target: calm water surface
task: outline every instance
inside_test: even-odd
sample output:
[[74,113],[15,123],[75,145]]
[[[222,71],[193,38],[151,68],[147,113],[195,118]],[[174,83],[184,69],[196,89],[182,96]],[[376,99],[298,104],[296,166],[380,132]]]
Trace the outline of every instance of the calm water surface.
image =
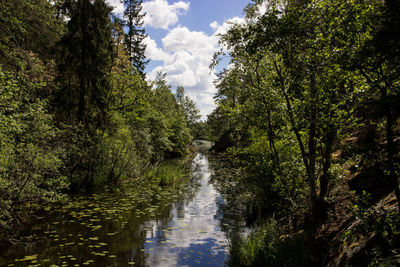
[[240,212],[228,207],[227,203],[226,192],[222,192],[223,185],[217,184],[218,163],[211,163],[213,157],[204,151],[198,153],[191,166],[192,179],[188,184],[176,192],[162,188],[151,188],[121,196],[116,196],[110,193],[79,199],[72,204],[57,208],[47,206],[46,220],[34,227],[31,232],[33,239],[38,241],[28,246],[22,244],[0,253],[0,265],[9,266],[196,266],[224,266],[229,256],[227,233],[241,224]]
[[[193,162],[194,172],[193,171],[194,181],[198,184],[197,189],[192,199],[186,203],[178,202],[176,206],[172,209],[172,216],[166,227],[153,221],[153,229],[147,233],[147,240],[155,242],[145,243],[145,249],[149,252],[146,262],[148,266],[223,266],[227,258],[227,241],[225,233],[221,229],[218,214],[218,205],[222,200],[221,196],[210,182],[211,172],[208,160],[205,154],[199,153]],[[165,239],[166,243],[162,243]]]

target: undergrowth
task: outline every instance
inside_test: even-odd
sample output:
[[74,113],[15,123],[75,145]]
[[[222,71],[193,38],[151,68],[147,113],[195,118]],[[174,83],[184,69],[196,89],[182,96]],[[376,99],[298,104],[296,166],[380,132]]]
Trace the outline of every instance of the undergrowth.
[[291,237],[281,238],[278,223],[273,219],[269,219],[251,232],[247,237],[237,237],[237,240],[231,240],[233,241],[230,248],[231,257],[229,261],[229,266],[309,266],[308,261],[308,248],[303,234]]
[[152,168],[147,170],[144,175],[145,180],[152,180],[156,184],[160,186],[173,186],[184,180],[184,179],[188,177],[188,169],[182,164],[178,162],[166,161],[167,162],[162,162]]

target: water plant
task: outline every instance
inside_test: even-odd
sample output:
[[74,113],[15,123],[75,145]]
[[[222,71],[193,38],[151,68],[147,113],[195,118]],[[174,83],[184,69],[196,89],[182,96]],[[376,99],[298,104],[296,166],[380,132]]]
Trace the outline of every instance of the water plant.
[[183,165],[178,162],[174,161],[169,161],[167,162],[162,162],[158,164],[153,168],[146,171],[144,176],[145,178],[153,181],[160,186],[172,186],[178,183],[183,181],[188,175],[188,170]]

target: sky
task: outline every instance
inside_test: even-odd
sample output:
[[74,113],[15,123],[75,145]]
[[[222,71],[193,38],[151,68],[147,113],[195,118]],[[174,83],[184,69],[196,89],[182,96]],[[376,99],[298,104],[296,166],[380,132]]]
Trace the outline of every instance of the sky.
[[[183,86],[186,92],[196,104],[200,111],[203,120],[216,107],[213,98],[216,92],[214,82],[216,75],[209,67],[214,53],[218,50],[218,39],[217,34],[225,32],[229,26],[229,22],[243,23],[243,10],[251,1],[245,0],[144,0],[142,6],[146,15],[144,19],[144,26],[148,36],[144,41],[147,46],[145,54],[150,61],[146,69],[147,80],[153,80],[159,71],[167,73],[166,77],[168,84],[172,86],[173,93],[177,86]],[[114,13],[120,16],[123,12],[123,6],[119,0],[106,0],[114,9]],[[219,70],[225,66],[219,66]]]

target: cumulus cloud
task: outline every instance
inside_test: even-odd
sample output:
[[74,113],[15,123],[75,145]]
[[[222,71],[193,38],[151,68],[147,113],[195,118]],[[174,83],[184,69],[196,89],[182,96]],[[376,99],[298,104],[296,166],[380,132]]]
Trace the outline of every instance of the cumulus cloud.
[[239,17],[234,17],[220,24],[216,21],[210,23],[210,27],[215,31],[214,35],[223,34],[227,32],[229,28],[233,27],[231,26],[237,24],[241,24],[245,23],[245,18]]
[[114,8],[112,12],[116,15],[121,16],[123,16],[124,11],[124,7],[123,2],[122,4],[120,0],[106,0],[106,1],[110,6]]
[[162,39],[162,47],[158,47],[155,41],[147,38],[146,42],[147,46],[146,54],[150,59],[163,61],[163,65],[155,68],[148,75],[148,80],[154,80],[158,72],[162,71],[167,74],[166,78],[168,83],[174,87],[181,86],[185,87],[188,94],[194,101],[200,110],[203,120],[215,107],[214,96],[217,91],[214,82],[217,77],[209,68],[213,55],[218,49],[218,34],[224,34],[233,24],[246,22],[244,18],[235,17],[220,24],[216,21],[209,24],[214,32],[211,36],[203,32],[192,31],[186,27],[178,26],[170,30],[166,36]]
[[167,36],[162,39],[163,46],[165,50],[171,52],[184,51],[188,52],[192,54],[199,54],[201,59],[204,55],[208,56],[212,55],[216,46],[215,38],[213,36],[209,36],[203,32],[191,31],[186,27],[178,26],[170,31]]
[[158,47],[156,42],[148,36],[143,40],[143,41],[146,46],[145,56],[149,59],[155,61],[162,61],[169,62],[171,59],[171,55],[162,49]]
[[[155,28],[167,29],[171,26],[175,25],[178,21],[178,16],[183,14],[189,10],[190,4],[189,2],[179,1],[172,4],[169,4],[167,0],[153,0],[149,1],[142,2],[142,12],[147,14],[144,18],[144,26],[149,26]],[[105,0],[109,5],[114,8],[113,13],[118,16],[122,17],[124,12],[124,4],[119,0]]]
[[181,15],[188,10],[190,6],[190,2],[184,2],[182,1],[176,2],[170,5],[167,0],[153,0],[151,1],[143,2],[142,7],[144,8],[141,10],[147,14],[144,18],[144,26],[149,26],[155,28],[167,29],[171,26],[175,25],[178,21],[178,16]]
[[[146,13],[144,20],[144,26],[168,30],[167,34],[161,41],[161,46],[158,45],[155,40],[149,36],[143,40],[146,45],[145,55],[149,60],[162,62],[162,65],[155,68],[147,74],[148,80],[154,80],[158,72],[168,73],[166,78],[169,84],[175,88],[178,86],[184,86],[189,96],[193,99],[200,110],[203,120],[215,107],[213,97],[217,91],[214,84],[216,77],[215,73],[211,72],[209,68],[213,55],[218,49],[218,34],[224,34],[234,23],[245,23],[245,18],[235,17],[230,19],[221,24],[215,21],[210,24],[213,34],[209,35],[203,32],[196,31],[192,31],[188,28],[180,25],[170,28],[178,23],[180,16],[190,9],[190,3],[182,0],[169,4],[167,0],[149,0],[142,3],[142,11]],[[120,0],[106,0],[107,3],[114,8],[113,13],[119,16],[123,16],[124,6]]]
[[178,15],[189,9],[189,3],[180,1],[170,5],[166,0],[153,0],[143,3],[143,10],[147,13],[145,19],[145,24],[155,28],[167,29],[169,31],[161,41],[160,46],[148,36],[145,40],[146,47],[146,57],[154,61],[161,61],[162,65],[155,68],[147,74],[148,80],[154,80],[158,72],[163,72],[167,74],[166,78],[168,83],[174,88],[178,86],[183,86],[189,96],[193,99],[200,110],[203,120],[215,107],[214,96],[217,91],[214,82],[217,77],[209,68],[213,55],[218,49],[218,34],[226,33],[229,28],[232,24],[245,22],[245,18],[235,17],[228,20],[221,24],[215,21],[209,25],[215,31],[211,35],[198,31],[192,31],[188,28],[180,25],[169,29],[170,26],[177,24],[178,20]]
[[152,58],[163,58],[163,65],[152,70],[148,75],[149,80],[153,80],[159,71],[167,73],[166,81],[174,87],[181,86],[185,87],[188,94],[195,102],[200,110],[204,120],[206,115],[210,113],[215,106],[213,99],[216,89],[213,83],[217,76],[209,70],[209,66],[211,62],[213,54],[217,49],[217,38],[213,35],[208,35],[204,32],[192,31],[186,27],[178,26],[169,31],[167,35],[162,40],[162,48],[157,47],[156,42],[151,42],[147,49],[148,55],[152,54]]

